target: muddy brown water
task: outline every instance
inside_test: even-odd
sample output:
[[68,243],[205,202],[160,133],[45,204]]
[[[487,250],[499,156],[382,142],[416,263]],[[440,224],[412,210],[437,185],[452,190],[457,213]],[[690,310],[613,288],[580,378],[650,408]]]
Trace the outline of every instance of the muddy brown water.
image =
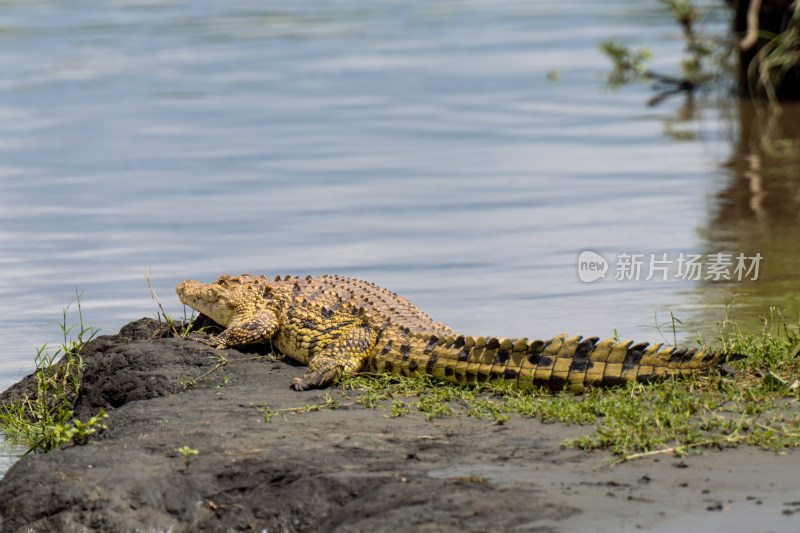
[[[100,6],[42,0],[4,6],[0,26],[0,175],[0,389],[31,371],[37,345],[58,342],[61,309],[81,290],[84,322],[113,331],[134,318],[156,313],[144,276],[147,271],[167,311],[183,314],[172,289],[185,278],[212,280],[224,273],[311,274],[338,273],[371,280],[404,295],[436,319],[466,333],[547,338],[563,333],[691,343],[696,331],[712,339],[730,294],[747,329],[755,330],[773,306],[788,323],[798,323],[800,108],[787,105],[778,116],[714,93],[669,99],[649,108],[650,88],[640,85],[611,90],[604,84],[610,62],[597,51],[598,41],[613,37],[654,49],[654,69],[675,73],[681,52],[678,30],[661,4],[624,1],[572,0],[551,5],[522,2],[368,2],[336,0],[305,5],[246,1],[229,4],[118,0]],[[712,32],[723,32],[726,12],[712,9],[704,18]],[[607,262],[605,279],[581,281],[603,266]],[[670,313],[684,324],[673,337]],[[683,267],[700,263],[700,273]]]

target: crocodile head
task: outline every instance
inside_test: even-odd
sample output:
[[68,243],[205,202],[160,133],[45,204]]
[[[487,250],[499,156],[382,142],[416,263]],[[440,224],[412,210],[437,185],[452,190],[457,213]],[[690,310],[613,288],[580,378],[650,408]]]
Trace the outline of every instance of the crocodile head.
[[221,325],[225,327],[253,315],[264,304],[263,293],[268,287],[264,286],[260,279],[249,275],[231,277],[226,275],[219,278],[216,282],[208,284],[193,280],[187,280],[177,285],[176,291],[181,301]]

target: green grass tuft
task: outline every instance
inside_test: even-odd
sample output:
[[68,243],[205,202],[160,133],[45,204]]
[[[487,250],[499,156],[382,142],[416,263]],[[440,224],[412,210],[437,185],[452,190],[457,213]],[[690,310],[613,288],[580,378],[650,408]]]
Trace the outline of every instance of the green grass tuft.
[[[47,351],[47,346],[40,347],[35,358],[35,391],[31,396],[0,406],[0,427],[9,441],[29,446],[26,454],[33,452],[47,452],[66,442],[82,443],[98,429],[106,428],[101,421],[108,416],[102,411],[85,423],[74,419],[72,407],[79,390],[83,367],[82,352],[88,342],[99,333],[98,329],[83,324],[80,299],[83,294],[76,294],[76,298],[63,309],[60,327],[63,337],[63,343],[52,353]],[[79,320],[77,324],[67,326],[68,311],[73,302],[77,304]],[[75,338],[69,339],[74,332]]]
[[[635,383],[613,388],[592,388],[580,395],[563,392],[554,394],[542,389],[518,390],[503,383],[475,387],[435,382],[431,377],[410,378],[392,375],[345,375],[339,385],[352,400],[367,407],[385,409],[391,417],[420,414],[429,419],[446,416],[470,416],[500,424],[512,417],[533,417],[543,421],[588,426],[591,432],[580,438],[567,440],[562,444],[587,450],[606,449],[623,461],[660,453],[684,455],[692,450],[750,445],[776,451],[800,445],[800,363],[800,333],[797,326],[783,325],[772,312],[760,333],[744,333],[732,319],[725,319],[718,340],[722,352],[744,356],[730,363],[735,375],[714,370],[708,374],[644,384]],[[672,326],[680,322],[672,317]]]

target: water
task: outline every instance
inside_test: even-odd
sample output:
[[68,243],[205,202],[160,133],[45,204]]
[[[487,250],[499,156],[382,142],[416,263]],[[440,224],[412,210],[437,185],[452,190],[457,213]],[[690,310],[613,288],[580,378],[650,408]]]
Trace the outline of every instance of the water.
[[[338,0],[312,3],[114,1],[103,3],[41,1],[4,4],[0,18],[0,326],[0,390],[32,371],[35,346],[58,341],[62,308],[81,290],[84,322],[115,332],[125,322],[157,312],[144,279],[147,272],[167,311],[183,315],[173,287],[187,277],[211,282],[223,273],[309,274],[338,273],[370,280],[403,294],[437,320],[467,333],[548,338],[560,332],[659,341],[663,335],[654,328],[673,313],[687,325],[676,338],[688,343],[697,329],[711,333],[723,314],[724,290],[743,293],[742,311],[756,328],[758,315],[776,304],[796,323],[798,309],[797,200],[797,110],[788,108],[772,130],[749,122],[737,103],[711,94],[688,100],[678,97],[648,108],[648,87],[604,88],[609,61],[596,50],[599,41],[613,37],[654,49],[656,70],[674,74],[682,49],[677,27],[658,2],[571,0],[551,5],[526,2],[366,2]],[[707,254],[712,252],[763,254],[759,281],[614,280],[614,259],[621,253]],[[606,279],[588,285],[578,279],[577,257],[588,248],[613,261]],[[713,12],[707,18],[723,26],[723,13]]]

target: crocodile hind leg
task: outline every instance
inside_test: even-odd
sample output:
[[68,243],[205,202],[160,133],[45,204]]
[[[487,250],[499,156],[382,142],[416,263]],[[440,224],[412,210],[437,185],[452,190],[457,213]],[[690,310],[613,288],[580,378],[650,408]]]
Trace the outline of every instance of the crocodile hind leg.
[[362,367],[365,361],[369,358],[377,340],[377,332],[366,324],[349,330],[327,345],[310,361],[306,374],[301,378],[296,378],[291,386],[292,389],[301,391],[313,388],[322,388],[330,385],[344,373],[358,372]]
[[262,311],[262,312],[247,320],[233,324],[220,334],[215,336],[211,336],[207,339],[202,339],[200,341],[220,349],[234,346],[264,342],[269,341],[279,328],[279,321],[275,314],[270,311]]

